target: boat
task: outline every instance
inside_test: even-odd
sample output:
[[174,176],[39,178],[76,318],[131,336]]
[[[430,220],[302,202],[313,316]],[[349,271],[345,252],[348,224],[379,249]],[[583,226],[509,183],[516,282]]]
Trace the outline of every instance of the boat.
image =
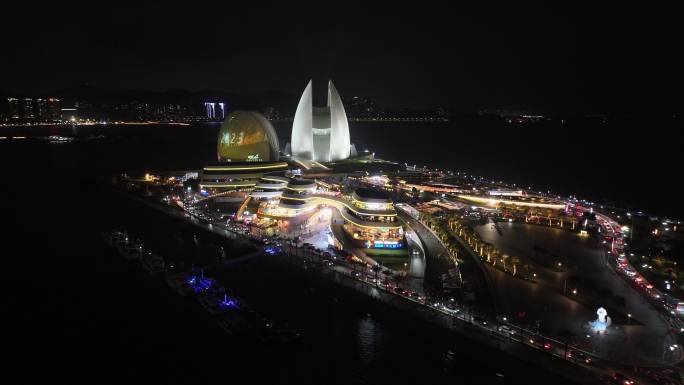
[[109,232],[102,232],[100,233],[103,239],[107,245],[111,247],[115,247],[120,243],[126,238],[126,234],[122,232],[118,231],[113,231]]
[[72,137],[70,137],[58,135],[51,135],[47,137],[47,140],[51,143],[66,143],[71,142],[75,139]]
[[218,321],[219,326],[230,336],[235,336],[243,334],[253,328],[253,325],[246,316],[245,312],[229,312]]
[[168,286],[173,289],[176,290],[189,280],[192,274],[185,272],[173,274],[166,274],[166,281]]
[[136,259],[140,258],[143,254],[143,246],[141,242],[135,241],[131,241],[124,244],[120,244],[117,248],[122,256],[127,259]]
[[133,240],[124,232],[113,232],[105,240],[109,239],[109,243],[116,248],[120,255],[124,256],[127,259],[136,259],[142,256],[143,252],[143,244],[138,240]]
[[206,293],[198,296],[198,300],[201,305],[211,314],[222,314],[229,311],[234,310],[238,310],[240,307],[240,300],[225,293],[221,296],[214,293]]
[[258,319],[256,333],[257,338],[263,343],[267,344],[276,343],[286,343],[291,342],[297,339],[301,336],[298,332],[285,325],[280,325],[269,319],[264,317]]
[[142,266],[145,271],[152,275],[165,271],[165,267],[166,268],[164,259],[160,256],[149,252],[142,256],[140,260]]
[[200,270],[200,274],[193,273],[190,277],[177,288],[177,292],[184,296],[188,296],[203,293],[220,293],[224,291],[223,287],[217,284],[214,279],[204,276],[203,270]]

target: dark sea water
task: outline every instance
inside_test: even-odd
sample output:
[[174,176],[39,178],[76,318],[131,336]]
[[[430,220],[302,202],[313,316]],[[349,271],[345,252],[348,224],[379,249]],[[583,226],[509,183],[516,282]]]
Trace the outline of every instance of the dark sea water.
[[367,147],[383,158],[462,171],[485,177],[566,195],[575,194],[579,197],[666,216],[684,218],[684,208],[676,202],[684,159],[684,125],[681,118],[625,120],[568,119],[563,123],[557,120],[535,122],[522,124],[511,124],[499,119],[482,117],[457,119],[448,123],[405,123],[401,124],[351,123],[351,137],[359,149]]
[[[236,342],[226,337],[192,300],[180,299],[161,283],[142,273],[136,265],[125,263],[99,240],[98,231],[123,227],[145,239],[159,253],[185,259],[186,265],[205,261],[219,246],[236,250],[230,242],[208,235],[119,195],[107,185],[112,173],[197,168],[214,159],[217,125],[146,126],[4,129],[0,136],[65,134],[81,136],[103,133],[106,139],[55,145],[31,139],[0,141],[0,161],[3,165],[2,206],[4,228],[2,240],[7,303],[5,309],[11,368],[27,384],[39,379],[95,383],[151,382],[169,383],[262,383],[447,383],[451,384],[500,383],[495,373],[505,373],[505,383],[559,383],[541,369],[530,367],[445,333],[429,325],[340,290],[282,262],[259,259],[221,274],[224,280],[261,311],[300,330],[304,337],[296,346],[274,348]],[[479,126],[479,120],[458,123],[385,125],[352,123],[352,139],[360,149],[367,146],[386,159],[432,164],[489,175],[510,175],[510,179],[556,188],[653,203],[652,210],[663,209],[653,193],[644,199],[641,186],[672,172],[673,167],[656,167],[651,175],[634,170],[639,146],[657,145],[614,130],[621,150],[611,150],[611,158],[619,154],[621,161],[599,166],[604,153],[600,146],[592,146],[591,137],[613,135],[588,129],[560,139],[537,137],[548,128],[509,126],[503,132]],[[663,161],[671,162],[680,155],[672,140],[659,143]],[[631,175],[632,180],[624,184],[600,182],[607,173],[613,181]],[[276,125],[284,142],[289,133],[286,125]],[[661,178],[659,188],[674,187]],[[192,235],[198,235],[199,245],[193,246]],[[493,358],[482,360],[473,351]]]
[[[579,197],[650,213],[677,218],[684,218],[684,206],[677,204],[677,195],[684,158],[684,132],[681,118],[668,117],[606,120],[596,119],[581,119],[551,120],[518,124],[491,117],[461,117],[445,123],[390,123],[350,122],[351,140],[359,150],[369,149],[381,158],[409,164],[428,165],[472,174],[566,195],[574,194]],[[82,126],[74,128],[0,128],[1,135],[39,135],[63,133],[69,135],[85,135],[103,133],[109,136],[104,148],[92,147],[112,158],[98,164],[108,170],[136,170],[198,168],[207,162],[215,160],[216,137],[220,124],[199,124],[191,126]],[[282,148],[290,141],[291,122],[275,122]]]

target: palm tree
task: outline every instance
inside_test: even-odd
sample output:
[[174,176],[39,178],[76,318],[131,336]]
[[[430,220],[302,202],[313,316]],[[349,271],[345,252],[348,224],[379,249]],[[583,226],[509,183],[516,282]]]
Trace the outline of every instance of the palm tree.
[[503,267],[504,271],[507,271],[506,261],[510,258],[509,257],[507,254],[503,254],[501,257],[501,260],[503,264]]
[[520,258],[516,256],[513,256],[511,259],[511,260],[513,267],[513,274],[516,275],[517,273],[517,265],[521,264],[520,263]]
[[565,329],[560,332],[560,337],[561,335],[563,342],[564,340],[564,358],[567,359],[568,355],[568,347],[570,342],[575,336],[573,332],[569,330]]

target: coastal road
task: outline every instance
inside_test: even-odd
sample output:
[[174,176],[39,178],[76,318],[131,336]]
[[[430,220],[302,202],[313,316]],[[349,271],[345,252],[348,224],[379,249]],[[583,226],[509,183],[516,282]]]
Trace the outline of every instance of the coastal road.
[[[437,288],[441,287],[441,283],[442,275],[447,273],[449,269],[453,269],[456,266],[449,256],[449,252],[438,238],[434,232],[402,210],[398,210],[399,217],[408,227],[416,233],[424,245],[426,266],[425,269],[425,280],[427,284]],[[476,265],[477,261],[471,261],[468,263],[464,263],[459,266],[459,270],[463,278],[469,285],[475,295],[475,306],[481,310],[488,313],[496,313],[496,303],[484,272]]]
[[421,223],[413,218],[402,210],[398,210],[399,217],[418,237],[424,247],[426,265],[424,275],[425,281],[430,285],[441,286],[442,274],[447,274],[449,269],[453,269],[455,265],[448,256],[449,254],[445,247],[435,235]]

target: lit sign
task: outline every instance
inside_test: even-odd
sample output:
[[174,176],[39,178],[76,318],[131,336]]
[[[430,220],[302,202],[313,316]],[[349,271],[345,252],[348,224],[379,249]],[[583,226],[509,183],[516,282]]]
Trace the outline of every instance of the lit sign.
[[373,247],[376,248],[380,248],[395,249],[400,248],[402,247],[402,243],[398,241],[387,241],[377,240],[373,242]]
[[243,131],[239,131],[241,132],[231,134],[230,132],[224,132],[221,138],[221,143],[224,144],[231,146],[238,146],[242,145],[243,142],[245,137],[245,133]]

